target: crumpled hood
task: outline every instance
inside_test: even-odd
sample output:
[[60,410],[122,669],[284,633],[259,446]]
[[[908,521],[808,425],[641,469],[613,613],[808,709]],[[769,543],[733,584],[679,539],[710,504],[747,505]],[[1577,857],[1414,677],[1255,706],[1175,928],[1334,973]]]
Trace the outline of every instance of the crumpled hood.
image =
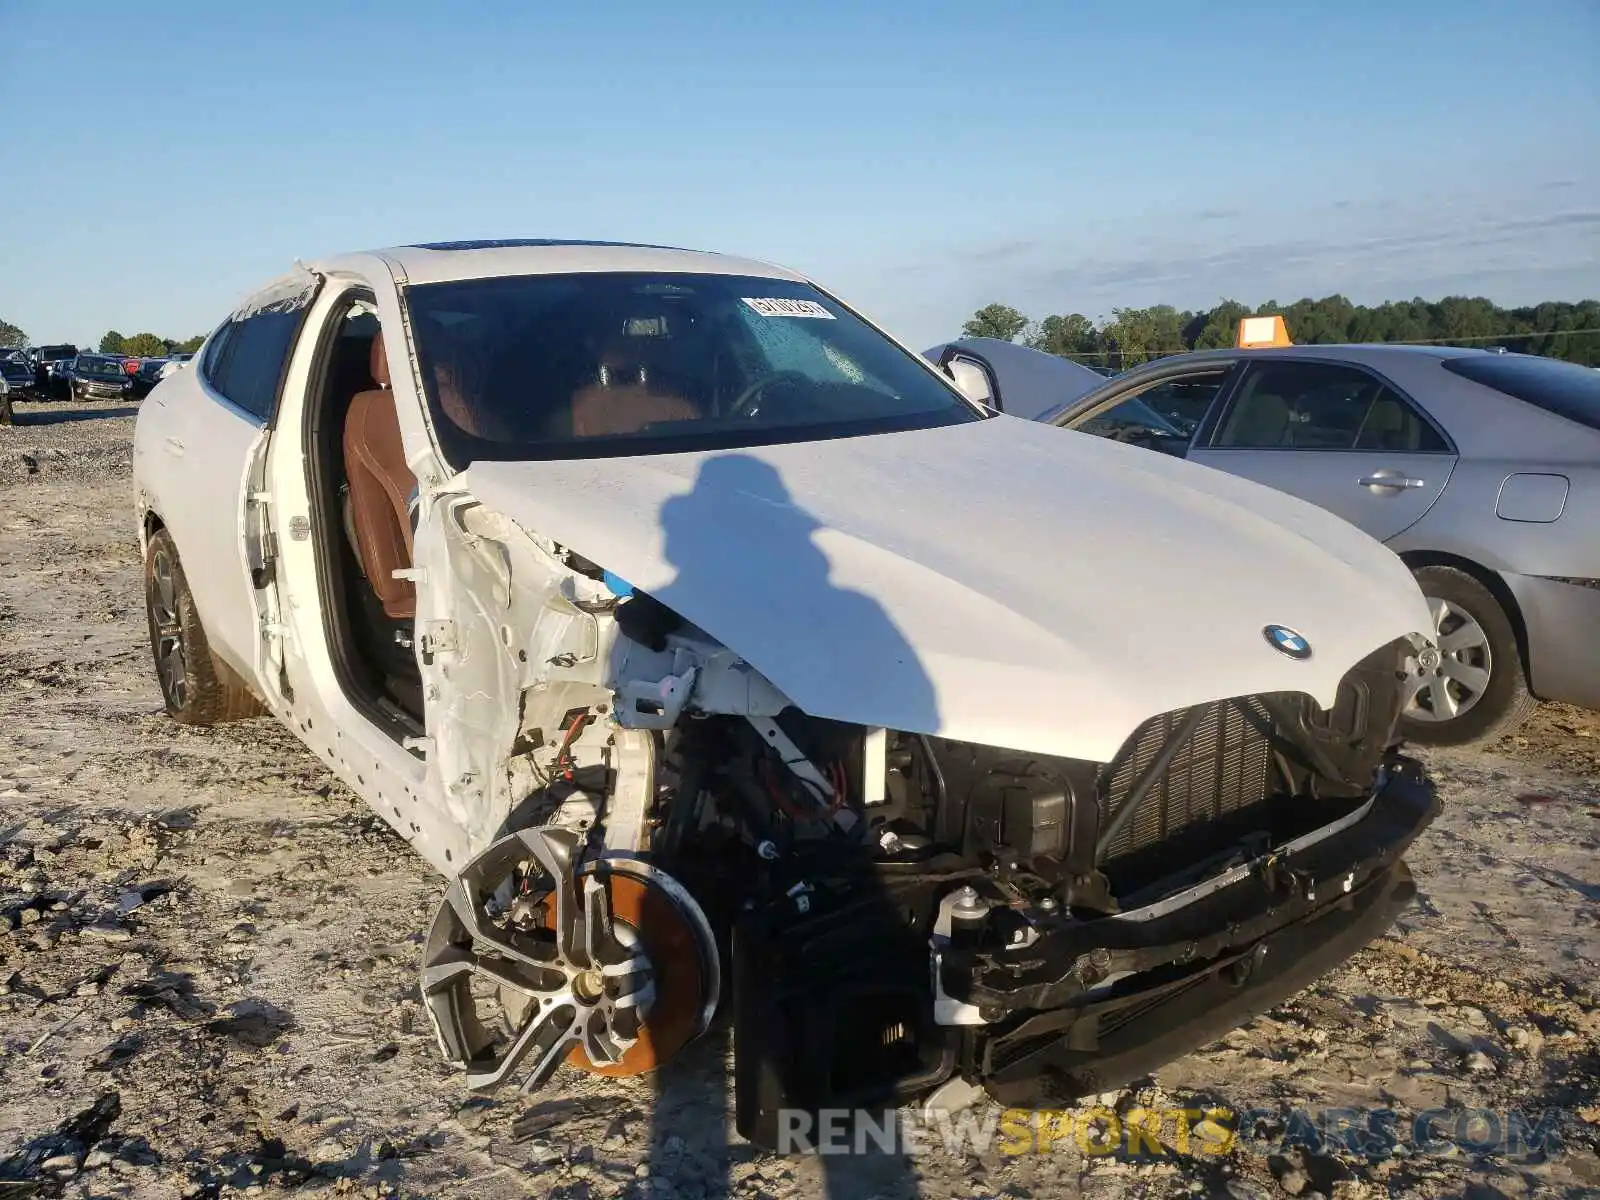
[[[483,503],[610,570],[665,603],[751,663],[804,710],[815,716],[1098,761],[1108,761],[1138,724],[1155,714],[1233,695],[1300,690],[1331,706],[1341,675],[1373,650],[1402,635],[1431,628],[1425,604],[1407,569],[1393,553],[1341,519],[1282,493],[1164,455],[1006,416],[955,427],[747,449],[586,460],[476,463],[457,480]],[[1311,659],[1295,662],[1270,646],[1262,631],[1268,624],[1287,625],[1310,641]]]

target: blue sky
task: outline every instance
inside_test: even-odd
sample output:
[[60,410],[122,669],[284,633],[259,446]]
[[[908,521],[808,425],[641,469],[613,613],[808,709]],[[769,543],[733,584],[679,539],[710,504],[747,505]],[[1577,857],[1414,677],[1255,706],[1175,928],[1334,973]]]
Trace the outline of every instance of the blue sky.
[[96,339],[107,328],[180,337],[210,328],[237,297],[299,257],[411,241],[508,235],[661,241],[776,260],[815,276],[919,346],[947,337],[983,302],[1005,300],[1033,316],[1162,302],[1202,308],[1226,295],[1250,302],[1341,292],[1360,302],[1470,292],[1509,304],[1600,295],[1600,6],[1592,0],[1303,4],[1077,3],[644,2],[431,4],[280,0],[265,4],[0,0],[0,95],[8,162],[0,203],[0,315],[42,341]]

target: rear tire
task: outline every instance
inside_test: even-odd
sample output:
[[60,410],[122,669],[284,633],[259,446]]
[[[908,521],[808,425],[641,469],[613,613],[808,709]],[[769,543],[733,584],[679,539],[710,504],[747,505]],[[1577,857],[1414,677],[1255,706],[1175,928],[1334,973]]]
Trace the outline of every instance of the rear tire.
[[1491,740],[1512,732],[1526,721],[1537,703],[1530,691],[1515,629],[1507,612],[1485,585],[1467,572],[1448,566],[1425,566],[1413,572],[1434,616],[1435,628],[1431,631],[1440,642],[1440,660],[1432,666],[1412,658],[1399,731],[1408,741],[1424,745],[1458,745]]
[[145,587],[148,625],[157,678],[168,716],[181,723],[206,726],[262,715],[265,709],[238,674],[214,657],[198,617],[174,543],[167,531],[161,528],[149,536],[145,558]]

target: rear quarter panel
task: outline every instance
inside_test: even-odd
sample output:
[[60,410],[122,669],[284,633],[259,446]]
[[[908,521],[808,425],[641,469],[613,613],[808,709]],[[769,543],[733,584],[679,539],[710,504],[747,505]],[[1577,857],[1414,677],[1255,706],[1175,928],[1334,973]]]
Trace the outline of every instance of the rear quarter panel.
[[[1399,552],[1429,550],[1458,555],[1496,571],[1535,575],[1600,578],[1600,432],[1445,371],[1436,360],[1420,358],[1416,364],[1392,374],[1430,412],[1458,446],[1459,460],[1444,493],[1423,519],[1389,544]],[[1497,504],[1507,477],[1519,473],[1557,475],[1568,480],[1566,501],[1554,521],[1513,521],[1497,514]]]
[[[1600,466],[1549,460],[1490,459],[1460,462],[1444,494],[1421,521],[1389,544],[1398,552],[1435,551],[1463,557],[1498,572],[1600,579]],[[1568,479],[1567,497],[1558,519],[1551,521],[1509,520],[1497,515],[1497,500],[1507,476],[1518,473],[1553,474]]]
[[132,464],[137,532],[142,554],[146,547],[152,516],[164,523],[168,507],[167,492],[175,490],[161,468],[159,448],[174,426],[171,408],[178,392],[164,384],[152,391],[138,410],[133,437]]
[[167,529],[175,544],[199,615],[213,652],[246,678],[253,678],[255,632],[241,524],[246,471],[261,431],[209,395],[195,372],[187,371],[164,382],[143,401],[136,421],[133,457],[136,496],[141,542],[146,542],[152,516]]

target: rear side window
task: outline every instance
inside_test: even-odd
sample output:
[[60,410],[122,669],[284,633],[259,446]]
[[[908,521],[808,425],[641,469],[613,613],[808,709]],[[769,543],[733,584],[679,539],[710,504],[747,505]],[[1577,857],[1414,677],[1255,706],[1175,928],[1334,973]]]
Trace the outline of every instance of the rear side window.
[[210,386],[234,405],[263,421],[270,421],[274,413],[279,386],[304,310],[297,308],[291,311],[263,311],[244,318],[231,320],[219,330],[209,345],[203,361],[203,371]]
[[1391,452],[1435,452],[1448,450],[1441,436],[1409,402],[1379,380],[1359,369],[1335,363],[1279,362],[1252,366],[1213,444],[1218,447],[1248,449],[1373,450]]
[[1594,429],[1600,429],[1600,371],[1555,359],[1523,355],[1486,354],[1445,359],[1442,365],[1448,371]]

